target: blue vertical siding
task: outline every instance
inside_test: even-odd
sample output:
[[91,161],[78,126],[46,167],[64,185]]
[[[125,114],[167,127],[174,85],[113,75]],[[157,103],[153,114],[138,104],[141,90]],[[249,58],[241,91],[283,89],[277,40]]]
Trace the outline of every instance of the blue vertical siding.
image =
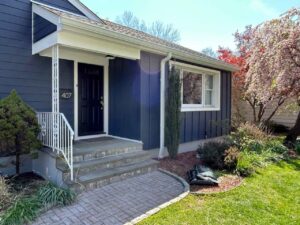
[[181,122],[181,143],[216,137],[229,134],[229,130],[231,113],[231,73],[223,71],[221,73],[221,107],[220,111],[209,111],[183,112]]
[[83,13],[74,6],[67,0],[37,0],[37,1],[51,6],[65,10],[76,14],[83,15],[84,15]]
[[71,91],[73,93],[71,98],[69,99],[64,99],[60,98],[60,112],[64,113],[66,117],[72,128],[74,128],[74,63],[73,61],[65,60],[60,60],[60,89],[67,89]]
[[141,58],[140,63],[141,71],[140,75],[141,83],[140,82],[141,88],[141,140],[143,141],[145,149],[150,149],[159,147],[160,137],[160,62],[163,57],[161,56],[145,52],[141,52]]
[[56,31],[57,30],[57,26],[53,24],[47,20],[36,14],[34,14],[34,42],[36,42],[40,40],[50,34]]
[[[144,144],[144,149],[158,148],[160,140],[160,63],[163,57],[158,55],[142,52],[140,61],[141,71],[141,139]],[[181,143],[189,142],[204,139],[211,138],[228,134],[228,121],[230,121],[231,111],[231,73],[223,71],[221,71],[221,111],[206,111],[184,112],[181,113],[181,122],[180,135]]]
[[[15,89],[23,99],[26,102],[36,111],[51,111],[51,59],[49,58],[37,56],[32,56],[31,47],[32,43],[31,30],[32,23],[31,4],[30,0],[1,0],[0,3],[0,83],[0,99],[8,95],[12,89]],[[73,76],[71,62],[62,60],[60,68],[61,72],[61,84],[64,86],[72,86],[70,82],[70,77]],[[68,103],[65,107],[63,100],[60,107],[67,115],[68,120],[73,122],[73,110],[70,110],[72,103]],[[64,80],[66,75],[66,82]]]
[[125,59],[118,58],[110,61],[109,70],[109,134],[122,137],[139,140],[141,139],[140,134],[140,71],[139,62],[135,60],[131,60]]
[[[109,133],[115,135],[144,141],[144,149],[159,148],[160,134],[160,63],[163,56],[145,52],[141,52],[141,59],[137,61],[118,58],[110,62],[109,87]],[[31,51],[31,23],[31,4],[29,0],[0,0],[0,98],[7,96],[12,89],[16,89],[23,99],[37,111],[51,111],[51,58],[32,56]],[[216,112],[186,112],[181,114],[181,143],[228,134],[228,127],[225,123],[230,121],[231,111],[231,73],[222,71],[221,80],[221,110]],[[60,88],[73,90],[73,61],[60,60]],[[72,126],[74,121],[74,97],[68,100],[62,99],[60,107]],[[73,12],[78,13],[67,0],[39,0]],[[38,39],[44,36],[45,32],[37,32]]]

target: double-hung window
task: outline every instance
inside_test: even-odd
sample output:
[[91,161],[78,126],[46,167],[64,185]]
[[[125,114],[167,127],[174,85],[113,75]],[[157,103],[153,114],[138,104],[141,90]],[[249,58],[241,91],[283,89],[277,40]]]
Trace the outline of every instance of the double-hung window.
[[172,63],[180,70],[182,85],[182,97],[181,95],[182,104],[181,111],[216,111],[220,110],[220,72],[213,70],[200,67],[192,66],[186,64],[178,63]]

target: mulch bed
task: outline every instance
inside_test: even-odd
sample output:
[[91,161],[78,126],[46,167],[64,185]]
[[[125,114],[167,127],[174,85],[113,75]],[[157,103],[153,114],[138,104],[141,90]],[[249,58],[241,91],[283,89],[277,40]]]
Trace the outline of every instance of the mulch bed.
[[46,183],[46,182],[43,178],[36,174],[31,172],[27,173],[21,174],[17,176],[12,176],[8,178],[8,183],[12,189],[12,192],[16,194],[19,194],[23,196],[28,196],[32,194],[33,193],[35,193],[40,186]]
[[[177,158],[173,160],[167,157],[159,161],[160,162],[159,167],[163,169],[173,173],[187,180],[187,172],[193,168],[195,164],[201,164],[201,160],[196,158],[197,152],[195,151],[191,152],[178,154]],[[220,183],[214,186],[202,185],[190,185],[190,192],[203,193],[215,193],[224,192],[232,189],[240,185],[242,181],[241,177],[235,175],[231,175],[222,173],[222,174],[218,179]]]

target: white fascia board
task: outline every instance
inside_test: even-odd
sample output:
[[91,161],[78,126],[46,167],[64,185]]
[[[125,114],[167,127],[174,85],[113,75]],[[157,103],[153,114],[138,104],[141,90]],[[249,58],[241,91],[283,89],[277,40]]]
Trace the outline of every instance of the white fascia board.
[[53,46],[58,43],[58,33],[57,31],[49,35],[35,43],[32,44],[32,55],[34,55],[40,52]]
[[33,13],[34,13],[38,15],[52,23],[56,25],[58,30],[60,29],[60,17],[57,15],[48,11],[41,7],[36,4],[32,4],[32,9]]
[[[80,50],[77,50],[73,48],[68,48],[61,46],[60,49],[60,59],[62,59],[80,62],[83,63],[91,64],[96,65],[104,65],[108,66],[108,59],[104,56],[106,55],[97,54],[92,52],[88,52]],[[47,49],[39,53],[40,56],[47,57],[52,57],[52,54],[51,49]]]
[[87,17],[90,19],[98,21],[101,21],[101,19],[91,10],[82,3],[80,1],[76,0],[67,0],[80,11]]
[[75,21],[71,19],[67,18],[61,18],[61,23],[68,26],[69,28],[74,30],[79,29],[87,31],[108,37],[113,38],[117,40],[124,41],[133,45],[138,46],[142,50],[149,51],[155,53],[166,55],[171,52],[173,54],[173,58],[179,59],[185,61],[203,65],[204,66],[212,67],[214,68],[233,72],[238,70],[239,68],[235,66],[212,59],[205,57],[199,57],[199,56],[186,53],[177,49],[158,44],[154,44],[148,41],[139,39],[114,31],[108,30],[95,24],[95,25],[79,21]]
[[122,44],[111,41],[113,40],[108,40],[92,37],[87,35],[83,35],[78,33],[65,30],[62,30],[58,35],[58,43],[62,46],[68,47],[101,54],[110,55],[131,59],[135,60],[140,59],[140,49],[125,44],[127,43],[122,43]]

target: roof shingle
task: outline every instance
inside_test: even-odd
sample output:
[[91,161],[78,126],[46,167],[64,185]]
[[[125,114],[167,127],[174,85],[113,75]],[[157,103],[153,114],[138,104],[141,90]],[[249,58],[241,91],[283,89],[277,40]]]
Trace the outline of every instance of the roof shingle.
[[185,53],[191,56],[205,58],[212,60],[219,64],[227,65],[233,66],[220,60],[206,55],[191,49],[185,47],[162,39],[141,31],[130,28],[107,20],[101,19],[99,22],[94,20],[89,19],[86,17],[70,13],[56,9],[44,6],[43,4],[39,6],[43,8],[58,16],[80,22],[98,26],[107,30],[119,33],[140,40],[149,42],[155,45],[159,45],[177,50]]

